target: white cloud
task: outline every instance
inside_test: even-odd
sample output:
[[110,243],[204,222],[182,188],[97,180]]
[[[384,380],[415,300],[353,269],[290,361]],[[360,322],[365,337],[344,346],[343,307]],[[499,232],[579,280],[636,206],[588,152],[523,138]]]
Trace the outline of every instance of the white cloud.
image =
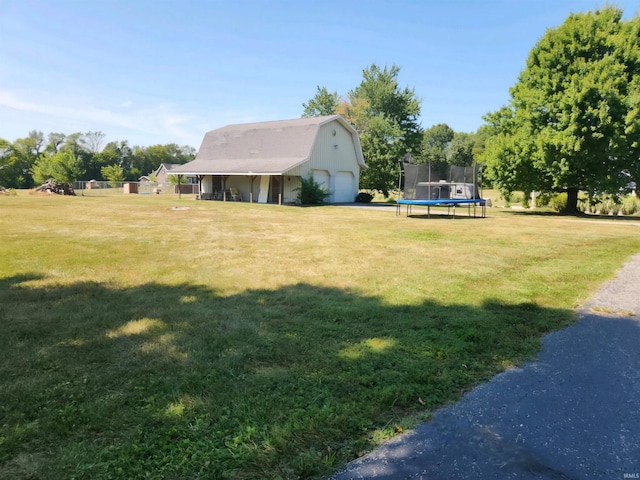
[[[112,137],[114,130],[119,134],[125,133],[125,137],[119,140],[129,139],[131,144],[173,143],[184,143],[195,144],[200,141],[202,132],[189,127],[189,123],[193,116],[178,112],[173,105],[164,103],[154,104],[141,108],[133,108],[135,102],[128,100],[118,105],[103,105],[91,98],[86,97],[62,95],[40,92],[25,92],[17,93],[6,90],[0,90],[0,110],[4,119],[20,119],[12,128],[22,128],[26,122],[34,122],[28,129],[40,129],[39,125],[56,125],[54,131],[61,131],[68,134],[77,131],[100,130]],[[12,127],[12,122],[8,121],[1,134],[8,136]],[[15,131],[13,137],[27,136],[28,131]]]

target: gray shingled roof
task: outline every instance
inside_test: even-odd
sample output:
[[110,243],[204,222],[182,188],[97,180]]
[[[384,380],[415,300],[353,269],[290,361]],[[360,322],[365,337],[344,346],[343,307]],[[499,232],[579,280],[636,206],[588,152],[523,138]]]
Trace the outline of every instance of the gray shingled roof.
[[172,171],[175,168],[182,165],[183,164],[175,164],[163,163],[153,172],[149,175],[157,176],[159,173],[162,167],[164,166],[167,171],[168,172]]
[[[258,175],[281,174],[304,162],[309,158],[319,127],[323,124],[337,119],[355,134],[355,130],[339,115],[318,117],[302,118],[290,120],[231,125],[207,132],[195,159],[188,163],[171,169],[171,174],[214,175],[253,174]],[[364,159],[360,161],[364,168]]]

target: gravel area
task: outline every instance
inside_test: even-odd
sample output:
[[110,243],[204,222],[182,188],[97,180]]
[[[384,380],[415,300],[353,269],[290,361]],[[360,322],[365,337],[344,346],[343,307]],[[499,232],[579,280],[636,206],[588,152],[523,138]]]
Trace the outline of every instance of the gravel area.
[[468,393],[458,402],[435,413],[431,421],[420,425],[413,431],[392,440],[366,456],[354,461],[333,476],[329,480],[376,479],[612,479],[640,478],[640,255],[636,255],[578,311],[579,319],[574,325],[545,336],[543,349],[535,361],[503,373]]

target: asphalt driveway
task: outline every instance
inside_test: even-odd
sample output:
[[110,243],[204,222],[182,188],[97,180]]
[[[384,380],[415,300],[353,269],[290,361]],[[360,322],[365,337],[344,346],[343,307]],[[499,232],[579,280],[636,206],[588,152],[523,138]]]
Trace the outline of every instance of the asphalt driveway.
[[457,403],[439,410],[429,422],[420,425],[412,432],[395,439],[348,465],[329,480],[378,479],[609,479],[640,478],[640,254],[636,256],[618,272],[616,278],[603,286],[579,312],[579,319],[574,325],[546,336],[543,349],[535,361],[499,375],[468,393]]

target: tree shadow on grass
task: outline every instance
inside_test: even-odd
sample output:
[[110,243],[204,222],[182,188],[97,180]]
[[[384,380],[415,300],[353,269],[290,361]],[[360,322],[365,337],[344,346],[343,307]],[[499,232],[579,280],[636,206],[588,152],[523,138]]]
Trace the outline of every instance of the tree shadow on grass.
[[389,305],[354,292],[299,284],[273,290],[256,290],[225,297],[206,287],[191,284],[167,285],[153,283],[132,287],[87,282],[51,286],[45,277],[34,275],[0,279],[0,347],[5,355],[0,368],[0,477],[27,478],[312,478],[322,476],[373,447],[377,441],[428,416],[435,409],[458,398],[472,386],[529,357],[539,348],[541,335],[574,321],[573,311],[542,308],[531,304],[510,305],[490,300],[481,305],[442,305],[429,299],[418,305]]
[[640,215],[608,215],[584,213],[568,213],[531,210],[504,210],[504,214],[516,216],[538,216],[545,217],[568,218],[590,220],[604,220],[624,223],[629,222],[633,223],[640,222]]

